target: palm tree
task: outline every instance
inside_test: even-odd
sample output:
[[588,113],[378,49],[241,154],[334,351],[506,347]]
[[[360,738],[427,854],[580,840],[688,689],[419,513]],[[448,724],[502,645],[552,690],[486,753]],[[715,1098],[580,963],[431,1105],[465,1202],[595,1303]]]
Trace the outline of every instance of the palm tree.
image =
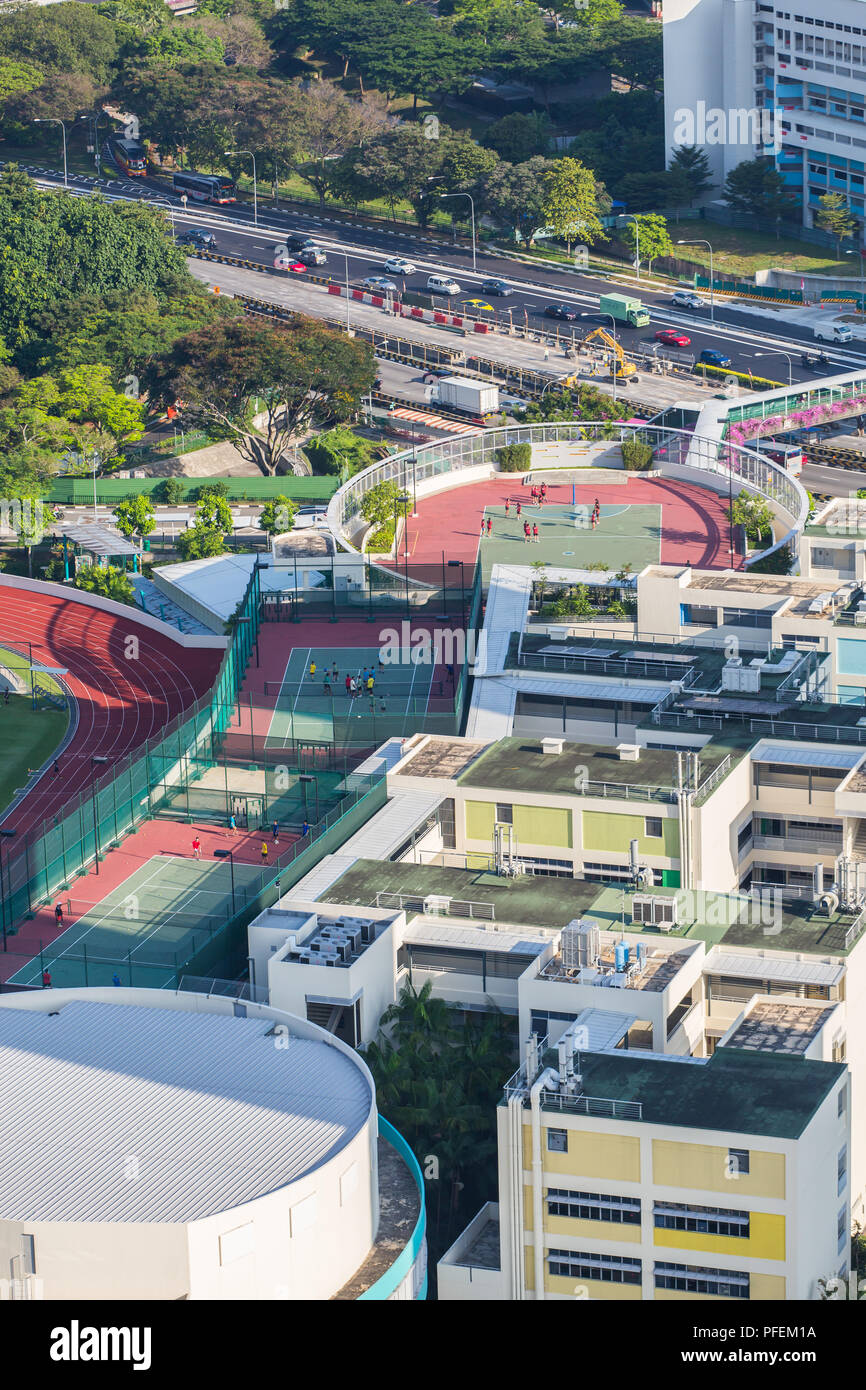
[[543,597],[547,586],[547,577],[546,573],[547,561],[536,561],[531,563],[531,567],[535,572],[535,579],[534,579],[536,598],[536,607],[540,609],[543,601]]

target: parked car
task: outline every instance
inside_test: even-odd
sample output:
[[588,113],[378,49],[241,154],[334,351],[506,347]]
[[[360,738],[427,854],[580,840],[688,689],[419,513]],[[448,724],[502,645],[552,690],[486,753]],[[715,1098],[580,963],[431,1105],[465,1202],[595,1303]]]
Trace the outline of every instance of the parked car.
[[709,349],[704,349],[700,354],[698,360],[699,362],[716,367],[725,368],[732,366],[732,359],[727,355],[719,350]]
[[566,304],[548,304],[544,310],[544,316],[564,321],[573,322],[577,320],[579,316],[578,311],[572,307]]
[[327,508],[320,504],[300,506],[295,513],[293,529],[302,529],[326,524]]
[[427,277],[426,286],[427,290],[433,293],[442,294],[448,296],[456,295],[462,292],[461,287],[458,282],[448,276],[437,274],[432,274]]
[[690,337],[677,329],[669,328],[657,330],[655,335],[655,340],[666,345],[684,348],[689,346],[691,342]]
[[312,245],[306,247],[298,253],[297,260],[301,263],[308,267],[313,266],[319,266],[327,263],[327,255],[323,249],[317,246]]
[[398,287],[394,281],[388,278],[380,276],[368,276],[361,281],[361,286],[364,290],[379,293],[392,293],[396,292]]
[[677,290],[672,297],[671,303],[676,306],[694,308],[703,307],[703,302],[699,296],[692,291],[682,290]]
[[503,280],[496,278],[490,278],[482,281],[480,288],[485,294],[506,297],[513,295],[513,289]]
[[213,233],[207,230],[193,229],[183,233],[178,239],[178,245],[187,245],[209,250],[216,250],[217,242]]
[[417,267],[415,264],[408,260],[399,256],[390,256],[384,262],[384,266],[385,270],[397,275],[410,275],[416,273]]

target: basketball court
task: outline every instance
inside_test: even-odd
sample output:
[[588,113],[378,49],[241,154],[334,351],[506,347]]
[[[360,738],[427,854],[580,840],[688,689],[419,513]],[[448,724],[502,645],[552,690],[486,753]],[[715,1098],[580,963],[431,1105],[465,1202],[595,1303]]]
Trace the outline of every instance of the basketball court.
[[[491,535],[481,541],[480,549],[485,585],[495,564],[525,564],[539,561],[585,569],[595,565],[616,573],[628,563],[633,573],[660,560],[662,529],[660,505],[605,502],[600,505],[600,516],[596,527],[591,525],[592,502],[582,501],[575,504],[523,505],[520,518],[513,503],[508,517],[504,516],[502,506],[486,506],[484,510],[485,523],[489,515],[493,523]],[[524,522],[538,527],[538,541],[525,539]]]

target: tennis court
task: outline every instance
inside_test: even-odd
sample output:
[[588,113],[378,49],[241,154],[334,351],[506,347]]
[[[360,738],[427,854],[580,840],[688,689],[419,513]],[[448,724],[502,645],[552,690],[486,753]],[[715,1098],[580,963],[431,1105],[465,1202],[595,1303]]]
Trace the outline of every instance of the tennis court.
[[[518,519],[514,503],[507,518],[501,506],[485,507],[485,520],[490,517],[493,524],[491,536],[482,540],[479,551],[486,585],[494,564],[527,564],[537,560],[584,569],[598,563],[614,573],[628,563],[635,573],[649,563],[659,563],[661,547],[661,507],[656,504],[605,503],[600,506],[600,518],[595,528],[591,526],[592,498],[584,493],[584,500],[575,505],[546,504],[542,506],[524,505]],[[538,542],[525,542],[524,522],[538,526]]]
[[[233,912],[232,865],[227,861],[194,860],[161,854],[151,858],[97,904],[77,906],[75,900],[61,898],[69,925],[42,955],[35,957],[12,977],[12,984],[41,985],[43,968],[49,970],[53,987],[111,985],[116,974],[122,984],[156,988],[175,985],[175,970],[191,958],[225,923]],[[235,906],[239,909],[245,900],[245,886],[260,883],[260,866],[235,862],[233,868]]]
[[[266,740],[267,749],[285,748],[292,740],[331,741],[342,743],[358,719],[366,726],[376,721],[383,727],[395,717],[423,718],[432,711],[441,712],[443,701],[453,699],[453,678],[432,660],[412,663],[408,649],[401,653],[405,660],[386,661],[379,646],[331,648],[327,647],[293,648],[281,681],[265,683],[265,695],[276,698]],[[354,696],[346,690],[346,678],[354,679],[359,692]],[[367,691],[365,673],[373,673],[373,690]]]

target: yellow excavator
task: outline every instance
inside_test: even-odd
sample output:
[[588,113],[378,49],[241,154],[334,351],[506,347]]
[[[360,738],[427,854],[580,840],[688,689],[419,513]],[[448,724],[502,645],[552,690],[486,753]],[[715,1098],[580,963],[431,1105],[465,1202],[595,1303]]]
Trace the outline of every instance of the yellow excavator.
[[636,363],[626,358],[618,342],[604,327],[598,327],[584,338],[584,345],[591,343],[594,339],[598,339],[614,353],[610,375],[619,379],[633,376],[637,370]]

